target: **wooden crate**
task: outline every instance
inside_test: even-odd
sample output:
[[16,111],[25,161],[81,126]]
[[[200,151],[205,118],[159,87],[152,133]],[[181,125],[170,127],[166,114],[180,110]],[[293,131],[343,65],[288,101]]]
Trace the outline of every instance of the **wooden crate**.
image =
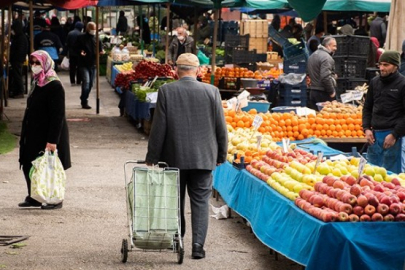
[[267,38],[250,38],[249,43],[249,50],[251,50],[256,49],[256,53],[260,54],[265,53],[266,53],[268,48],[267,45]]
[[278,57],[278,52],[276,52],[270,51],[272,52],[267,52],[267,61],[276,60],[280,57]]
[[259,38],[268,37],[268,26],[269,24],[267,20],[247,20],[242,22],[240,26],[240,34],[243,35],[249,34],[251,39],[252,38]]

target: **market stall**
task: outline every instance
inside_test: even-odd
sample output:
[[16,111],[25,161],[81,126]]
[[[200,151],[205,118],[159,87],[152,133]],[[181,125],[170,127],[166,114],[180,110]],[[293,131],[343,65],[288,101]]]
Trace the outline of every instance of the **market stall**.
[[405,254],[404,239],[405,222],[365,222],[325,223],[309,215],[297,207],[294,203],[278,193],[264,182],[255,177],[246,171],[234,168],[229,162],[217,168],[214,172],[214,187],[220,194],[229,207],[248,220],[255,234],[261,242],[292,260],[304,266],[309,270],[314,269],[340,269],[344,270],[353,269],[403,269]]

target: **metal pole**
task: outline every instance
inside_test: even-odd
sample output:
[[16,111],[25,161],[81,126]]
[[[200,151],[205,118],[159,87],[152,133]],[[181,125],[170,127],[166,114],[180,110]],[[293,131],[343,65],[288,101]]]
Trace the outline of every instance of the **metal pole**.
[[29,30],[30,36],[30,55],[34,50],[34,36],[33,23],[34,17],[33,19],[34,14],[33,9],[33,0],[29,0],[29,5],[30,23],[30,32]]
[[171,29],[170,24],[170,3],[168,3],[166,7],[166,32],[165,49],[165,62],[167,65],[168,61],[169,45],[169,29]]
[[215,9],[214,14],[214,25],[213,42],[212,51],[212,55],[211,62],[212,60],[211,67],[211,82],[212,86],[214,84],[215,76],[216,55],[215,52],[217,44],[218,26],[219,10],[217,9]]
[[139,21],[139,23],[140,21],[139,26],[140,39],[141,51],[142,56],[144,52],[144,48],[143,31],[143,18],[142,5],[139,5],[139,12],[138,17],[140,18]]
[[8,11],[8,25],[7,29],[8,35],[8,39],[7,46],[3,49],[7,51],[7,64],[6,71],[7,77],[5,87],[6,102],[7,102],[7,98],[9,95],[9,78],[10,78],[9,74],[10,67],[9,63],[10,55],[10,45],[11,33],[12,15],[12,5],[10,5]]
[[[3,113],[4,109],[3,104],[3,97],[6,103],[5,95],[5,91],[4,86],[5,86],[4,81],[4,65],[2,64],[0,68],[1,75],[0,76],[1,80],[0,81],[1,85],[0,86],[0,120],[4,119],[3,118]],[[3,50],[5,46],[5,36],[4,38],[5,32],[5,28],[4,30],[5,24],[5,19],[4,21],[5,14],[5,10],[3,7],[1,10],[1,42],[0,59],[3,59],[4,57],[4,50]]]
[[99,44],[99,30],[98,32],[99,26],[99,8],[97,5],[96,7],[95,21],[96,25],[96,88],[97,92],[96,109],[96,113],[99,114],[100,110],[100,94],[99,75],[100,58],[99,51],[100,51]]
[[194,10],[194,25],[193,30],[194,46],[196,51],[197,45],[197,34],[198,28],[197,30],[198,18],[198,10],[196,7]]

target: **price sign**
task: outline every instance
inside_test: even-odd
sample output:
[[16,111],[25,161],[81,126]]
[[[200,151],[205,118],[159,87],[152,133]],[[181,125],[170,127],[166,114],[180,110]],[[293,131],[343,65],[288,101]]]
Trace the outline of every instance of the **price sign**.
[[261,116],[257,115],[256,115],[253,121],[252,125],[256,131],[259,128],[263,121],[263,118]]
[[363,97],[364,93],[361,91],[353,91],[352,94],[353,100],[355,100],[360,101]]
[[262,135],[257,135],[257,148],[259,151],[261,147]]
[[348,93],[342,94],[341,93],[340,97],[342,101],[342,103],[347,103],[353,101],[353,96],[351,92]]
[[365,166],[367,162],[367,161],[364,157],[360,155],[360,159],[358,171],[359,179],[362,174]]
[[323,153],[319,151],[317,155],[317,160],[315,165],[314,168],[313,174],[315,174],[317,170],[317,168],[320,162],[322,161],[323,157]]
[[236,98],[232,98],[228,100],[227,101],[227,107],[231,109],[235,109],[236,107],[236,105],[238,101]]

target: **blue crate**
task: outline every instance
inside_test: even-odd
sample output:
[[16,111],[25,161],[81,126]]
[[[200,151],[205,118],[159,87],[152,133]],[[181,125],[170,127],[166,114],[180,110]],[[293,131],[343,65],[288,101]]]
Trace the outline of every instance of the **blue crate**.
[[283,49],[283,55],[285,60],[293,59],[294,58],[303,54],[308,57],[309,55],[306,42],[303,40],[302,40],[297,44],[288,46],[284,46]]
[[296,107],[288,106],[278,106],[273,108],[270,110],[274,113],[288,113],[292,111],[294,111],[296,114]]
[[273,26],[269,25],[268,29],[269,37],[276,43],[280,46],[282,47],[287,46],[290,44],[291,46],[291,43],[276,30]]
[[307,70],[307,61],[300,61],[298,62],[290,60],[284,60],[283,65],[283,69],[284,73],[288,74],[291,73],[301,74],[305,74]]
[[270,102],[261,102],[249,101],[247,106],[243,108],[242,107],[242,111],[249,111],[251,109],[255,109],[258,111],[256,112],[261,112],[265,113],[269,111],[269,108],[271,104]]
[[297,98],[306,97],[307,95],[307,91],[306,80],[305,80],[299,84],[294,85],[283,83],[280,84],[279,91],[279,96],[282,97],[290,98],[291,97]]
[[302,96],[298,97],[297,96],[293,96],[291,97],[279,97],[278,101],[278,105],[281,106],[298,106],[302,107],[306,106],[307,102],[307,97]]

